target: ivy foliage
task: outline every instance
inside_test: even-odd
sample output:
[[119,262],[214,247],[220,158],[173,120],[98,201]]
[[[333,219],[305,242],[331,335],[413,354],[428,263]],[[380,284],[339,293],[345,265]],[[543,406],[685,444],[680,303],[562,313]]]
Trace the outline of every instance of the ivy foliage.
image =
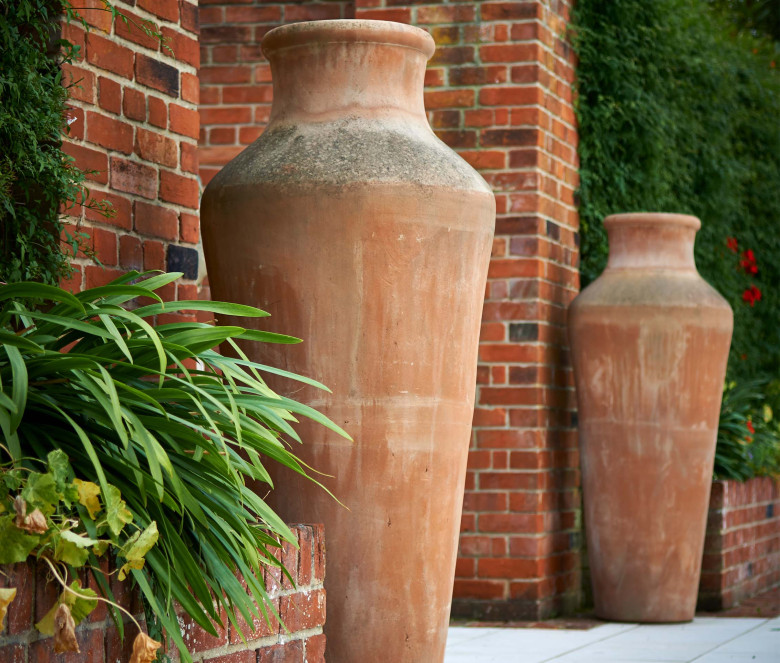
[[69,231],[59,216],[61,206],[66,209],[85,202],[100,207],[95,201],[91,201],[84,185],[85,175],[61,149],[61,135],[66,126],[66,112],[69,93],[62,80],[61,64],[80,58],[79,48],[59,38],[59,21],[63,13],[70,12],[70,5],[63,0],[0,0],[0,281],[27,279],[55,283],[60,277],[70,275],[71,269],[60,238],[76,247],[84,236]]
[[580,206],[583,285],[593,280],[605,267],[608,248],[602,221],[607,214],[634,211],[680,212],[697,215],[703,222],[696,242],[696,260],[700,273],[725,296],[735,311],[735,328],[729,365],[729,378],[741,380],[777,374],[780,363],[780,137],[780,72],[773,42],[739,34],[707,2],[686,0],[583,0],[576,5],[574,20],[579,63],[577,116],[580,130]]
[[579,0],[572,18],[579,61],[577,113],[580,135],[581,278],[584,286],[598,276],[606,264],[608,245],[602,221],[607,214],[638,211],[678,212],[696,215],[703,221],[694,248],[700,274],[724,295],[736,313],[716,454],[716,476],[741,479],[780,470],[780,391],[780,75],[780,49],[771,28],[777,5],[757,0]]

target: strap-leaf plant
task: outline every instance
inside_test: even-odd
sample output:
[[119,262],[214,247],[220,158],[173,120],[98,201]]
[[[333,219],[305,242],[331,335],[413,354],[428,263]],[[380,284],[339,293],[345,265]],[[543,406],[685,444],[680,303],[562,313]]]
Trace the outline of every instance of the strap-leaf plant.
[[[89,566],[104,597],[114,600],[97,558],[111,549],[119,576],[131,575],[154,617],[179,649],[183,661],[190,661],[174,610],[176,601],[206,631],[215,635],[222,607],[235,628],[238,613],[250,624],[253,616],[269,618],[268,594],[263,582],[264,567],[281,565],[273,553],[283,540],[295,543],[295,536],[255,490],[258,483],[272,484],[264,463],[275,462],[311,478],[310,471],[292,453],[290,442],[301,442],[294,428],[297,416],[309,417],[345,437],[345,432],[314,409],[274,393],[263,381],[263,373],[276,373],[326,390],[319,382],[249,360],[236,342],[295,343],[300,339],[233,325],[223,326],[194,322],[151,325],[157,313],[196,310],[234,317],[258,318],[268,314],[253,307],[218,302],[186,301],[163,303],[155,292],[181,275],[132,272],[108,285],[74,294],[46,284],[23,282],[0,286],[0,424],[4,454],[0,487],[0,529],[17,543],[1,547],[0,564],[22,561],[30,554],[45,558],[65,581],[76,579],[78,566]],[[39,509],[45,520],[30,530],[18,516],[22,500],[28,513]],[[59,600],[75,604],[82,590],[72,585]],[[229,351],[224,356],[213,349],[220,344]],[[123,621],[113,608],[112,613],[120,628]],[[136,306],[140,297],[153,303]]]

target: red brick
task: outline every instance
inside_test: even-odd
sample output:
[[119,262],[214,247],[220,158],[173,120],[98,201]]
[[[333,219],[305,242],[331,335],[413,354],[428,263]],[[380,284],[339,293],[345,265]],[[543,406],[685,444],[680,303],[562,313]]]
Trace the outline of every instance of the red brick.
[[12,644],[5,646],[0,646],[0,660],[6,663],[27,663],[27,649],[25,645],[21,644]]
[[97,210],[88,208],[85,209],[85,218],[91,221],[119,227],[128,230],[132,227],[131,214],[131,205],[127,198],[110,193],[97,191],[93,191],[92,194],[95,199],[99,201],[104,200],[110,203],[112,207],[112,216],[108,219]]
[[157,132],[150,131],[139,127],[136,131],[136,137],[135,152],[143,159],[170,167],[176,167],[178,163],[178,146],[176,141]]
[[84,138],[85,132],[85,118],[84,109],[80,107],[68,106],[65,115],[66,124],[65,133],[68,138],[80,140]]
[[484,66],[454,67],[449,70],[449,80],[451,85],[477,85],[494,84],[506,82],[507,78],[507,66],[495,65],[493,66]]
[[517,0],[513,2],[484,2],[480,4],[481,14],[482,21],[541,18],[542,6],[538,1],[532,1],[524,2]]
[[133,127],[126,123],[88,110],[86,114],[87,134],[87,140],[92,143],[127,154],[133,153]]
[[98,98],[100,107],[110,112],[118,115],[121,111],[121,86],[113,80],[101,76],[98,80],[99,89]]
[[92,32],[87,34],[86,40],[87,46],[87,61],[95,66],[114,73],[128,79],[133,78],[134,54],[132,50],[113,41],[100,36]]
[[306,663],[325,663],[326,637],[323,633],[317,635],[313,635],[305,639],[305,659]]
[[224,23],[272,23],[281,21],[281,6],[253,6],[249,7],[233,6],[226,6],[225,11]]
[[488,600],[495,599],[501,599],[505,597],[505,583],[501,582],[472,579],[459,579],[455,578],[453,596],[456,598],[468,598]]
[[139,53],[136,57],[135,64],[135,73],[137,82],[143,85],[150,87],[173,97],[178,97],[179,91],[179,70],[175,67],[171,65],[143,54]]
[[475,62],[475,49],[471,46],[454,46],[452,47],[444,47],[438,48],[428,63],[432,65],[441,64],[463,64]]
[[236,141],[236,130],[232,127],[216,127],[208,130],[208,145],[233,145]]
[[476,4],[465,3],[458,5],[449,5],[427,6],[419,7],[417,11],[417,22],[421,24],[434,24],[447,23],[470,22],[474,21],[476,16]]
[[307,2],[300,5],[288,4],[285,8],[285,20],[288,22],[322,20],[342,18],[341,13],[341,8],[338,3],[327,3]]
[[170,123],[170,130],[175,133],[197,139],[199,134],[200,118],[197,110],[186,108],[177,104],[172,103],[169,105]]
[[457,90],[447,90],[425,91],[425,106],[427,109],[440,108],[466,107],[474,105],[474,91],[470,89],[461,89]]
[[505,62],[509,63],[532,62],[537,62],[542,60],[543,54],[543,49],[539,44],[535,43],[529,44],[490,44],[480,46],[479,51],[480,56],[483,62]]
[[239,130],[239,143],[243,145],[249,144],[253,142],[261,135],[263,131],[262,127],[241,127]]
[[200,31],[200,40],[202,44],[211,44],[224,43],[229,44],[248,43],[253,40],[253,31],[251,27],[245,26],[231,26],[220,25],[216,26],[204,26]]
[[[252,616],[252,621],[249,626],[241,614],[237,611],[237,626],[247,641],[255,640],[279,633],[280,629],[280,623],[269,607],[268,610],[268,618]],[[242,642],[241,636],[236,628],[230,628],[230,644],[236,644]],[[280,607],[280,600],[277,598],[272,601],[274,611],[279,611]],[[246,583],[241,579],[242,586],[246,587]],[[180,293],[179,298],[182,298]]]
[[198,173],[198,153],[196,145],[182,141],[180,145],[180,167],[185,172],[194,173]]
[[171,48],[176,59],[191,65],[197,69],[200,65],[200,46],[197,39],[164,26],[161,31],[164,38],[168,40],[168,46]]
[[79,5],[79,13],[89,25],[98,29],[106,33],[110,31],[112,24],[112,18],[110,12],[106,11],[104,3],[99,0],[80,0]]
[[179,23],[179,5],[178,0],[137,0],[137,6],[161,18],[174,23]]
[[[152,31],[159,31],[159,26],[148,19],[144,19],[138,15],[126,9],[119,9],[120,16],[115,20],[115,31],[116,35],[152,50],[159,50],[160,44],[159,40],[153,36],[147,34],[141,27],[145,27]],[[124,16],[126,20],[120,17]]]
[[179,5],[180,17],[180,24],[183,29],[196,34],[199,32],[199,26],[198,3],[194,4],[181,0]]
[[196,104],[199,104],[200,96],[199,80],[196,75],[182,71],[181,76],[181,98],[186,101]]
[[138,234],[172,240],[176,240],[178,236],[178,216],[175,210],[155,204],[150,204],[139,201],[134,201],[134,227]]
[[133,161],[112,156],[110,163],[111,173],[111,186],[116,190],[134,194],[150,199],[155,199],[157,195],[157,172],[155,168]]
[[539,88],[535,86],[527,86],[523,87],[506,87],[484,88],[480,91],[479,100],[480,104],[488,106],[507,105],[507,106],[520,105],[530,105],[541,104],[543,100],[543,91]]
[[166,171],[160,171],[160,188],[159,190],[161,199],[194,209],[198,208],[199,198],[199,189],[197,179],[185,177]]
[[[35,594],[35,580],[34,564],[30,563],[19,563],[3,567],[4,575],[0,573],[0,587],[15,587],[17,591],[16,596],[12,605],[13,609],[8,611],[4,634],[9,635],[21,634],[31,628],[33,623],[33,602]],[[4,660],[1,656],[0,660]]]
[[143,270],[166,270],[165,246],[162,242],[150,240],[146,240],[143,244]]
[[117,266],[117,236],[115,232],[99,228],[92,228],[85,231],[90,235],[91,241],[97,257],[100,262],[107,266]]
[[130,119],[144,122],[146,119],[146,100],[145,95],[141,92],[131,88],[125,88],[123,92],[123,111],[125,116]]
[[211,65],[202,67],[199,74],[201,84],[215,84],[222,85],[240,83],[251,83],[252,79],[252,67],[247,65],[215,66]]
[[90,288],[102,286],[107,284],[126,273],[119,269],[112,269],[90,265],[85,266],[85,288]]
[[148,99],[148,121],[155,126],[165,129],[168,125],[168,112],[166,104],[163,100],[157,97],[150,96]]
[[220,124],[249,124],[252,120],[251,108],[242,107],[231,107],[229,108],[201,108],[200,113],[200,120],[204,125],[209,126]]
[[[205,659],[210,663],[256,663],[256,659],[257,653],[254,651],[238,651],[230,654],[224,654],[211,658]],[[287,659],[282,659],[278,659],[279,663],[285,663]]]
[[92,104],[95,102],[96,78],[95,73],[70,64],[63,64],[61,68],[63,72],[63,83],[68,90],[72,99]]
[[271,103],[273,95],[272,85],[258,85],[254,84],[245,86],[224,86],[222,92],[222,99],[224,104],[256,103]]
[[400,7],[398,8],[383,8],[361,9],[357,12],[355,17],[363,20],[382,20],[391,21],[408,24],[412,24],[411,8]]
[[64,141],[62,145],[62,150],[75,159],[76,165],[79,169],[87,172],[86,178],[88,180],[105,184],[108,182],[108,158],[105,153],[88,147]]
[[[206,651],[224,645],[228,644],[228,634],[227,629],[221,629],[216,626],[218,636],[213,636],[207,632],[186,614],[179,615],[179,621],[182,626],[181,630],[183,639],[190,653],[196,653]],[[225,612],[221,609],[219,613],[223,624],[227,624],[227,617]]]
[[257,654],[258,656],[257,663],[304,663],[304,653],[303,640],[294,640],[281,645],[276,645],[258,650]]
[[141,240],[136,237],[129,235],[122,235],[119,239],[119,264],[123,269],[143,270],[143,252]]

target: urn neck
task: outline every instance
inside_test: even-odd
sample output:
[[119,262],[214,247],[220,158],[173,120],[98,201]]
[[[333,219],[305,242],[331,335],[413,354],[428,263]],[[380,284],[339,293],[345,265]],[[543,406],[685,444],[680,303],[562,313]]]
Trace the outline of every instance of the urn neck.
[[608,234],[609,250],[608,269],[663,269],[681,271],[696,271],[694,256],[694,242],[696,233],[701,224],[698,218],[679,214],[637,213],[635,214],[619,214],[606,217],[604,224]]
[[346,117],[376,119],[396,117],[427,125],[423,97],[425,66],[435,47],[432,37],[426,31],[407,25],[386,21],[352,20],[328,20],[287,25],[270,31],[263,40],[262,48],[271,65],[273,81],[273,103],[270,122],[277,124],[296,124],[302,122],[326,122]]

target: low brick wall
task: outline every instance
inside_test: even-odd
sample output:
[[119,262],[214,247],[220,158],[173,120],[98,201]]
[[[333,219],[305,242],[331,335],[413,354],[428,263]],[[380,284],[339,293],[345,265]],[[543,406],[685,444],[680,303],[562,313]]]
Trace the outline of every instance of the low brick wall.
[[[181,618],[185,641],[195,660],[215,663],[323,663],[325,647],[323,628],[325,620],[325,592],[323,586],[325,563],[324,532],[321,526],[297,525],[292,528],[299,540],[299,550],[286,543],[282,550],[283,562],[297,583],[296,589],[277,569],[266,573],[266,585],[276,608],[289,632],[285,631],[275,619],[270,626],[260,619],[255,622],[253,635],[241,626],[248,643],[242,642],[237,630],[231,625],[217,637],[212,636],[188,619]],[[81,654],[55,655],[53,651],[53,638],[43,638],[33,626],[50,609],[58,593],[54,583],[46,581],[46,568],[28,563],[0,567],[0,586],[18,587],[17,597],[9,607],[5,628],[0,635],[0,663],[126,663],[130,658],[135,629],[131,623],[127,625],[125,643],[120,642],[117,631],[102,604],[76,628]],[[135,614],[141,613],[138,597],[127,595],[116,599]],[[175,650],[171,652],[173,660],[178,660]]]
[[715,480],[712,487],[698,604],[700,610],[720,610],[729,608],[761,592],[780,585],[780,479],[762,477],[743,482]]

